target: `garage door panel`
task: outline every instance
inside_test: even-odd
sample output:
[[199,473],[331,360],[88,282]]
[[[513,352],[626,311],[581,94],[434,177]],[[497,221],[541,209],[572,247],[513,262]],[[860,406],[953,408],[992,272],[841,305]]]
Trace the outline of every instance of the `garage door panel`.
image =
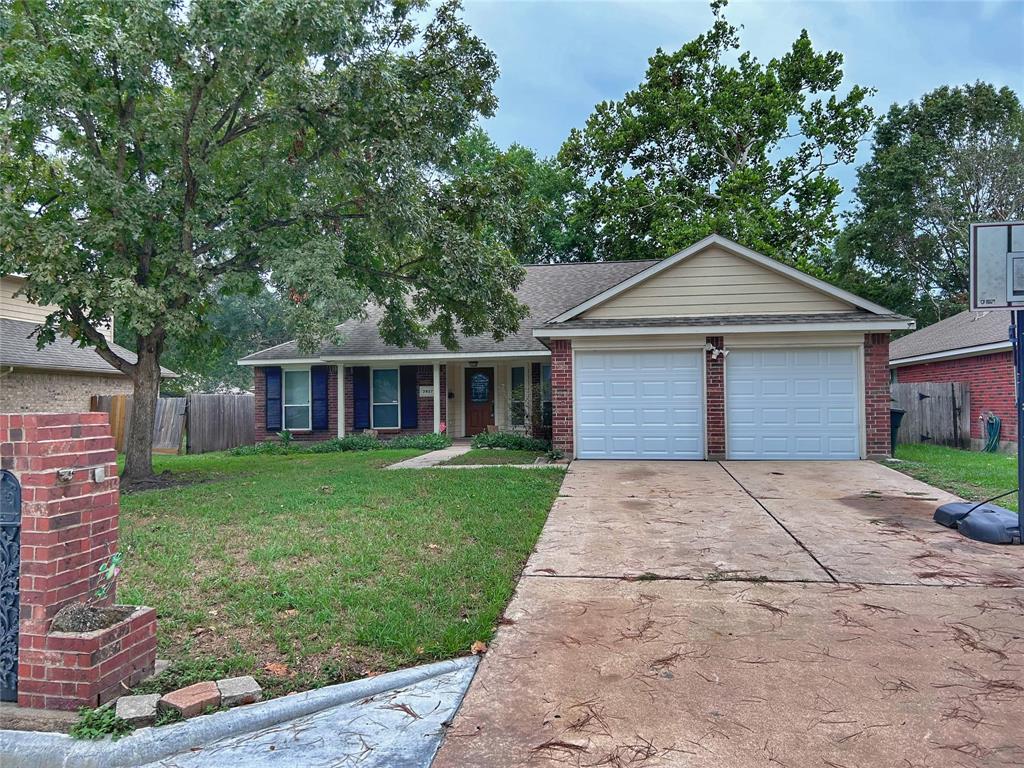
[[726,360],[726,423],[728,456],[735,459],[857,459],[860,454],[859,352],[855,347],[781,350],[732,350]]
[[668,352],[576,352],[577,425],[578,455],[583,458],[703,459],[703,376],[702,351],[692,350]]

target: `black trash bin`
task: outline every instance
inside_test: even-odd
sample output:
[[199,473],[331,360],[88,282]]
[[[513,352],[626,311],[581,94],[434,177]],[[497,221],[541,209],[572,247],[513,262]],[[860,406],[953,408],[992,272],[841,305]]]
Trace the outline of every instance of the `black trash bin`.
[[903,418],[907,410],[896,407],[890,407],[891,439],[891,452],[894,457],[897,443],[897,435]]

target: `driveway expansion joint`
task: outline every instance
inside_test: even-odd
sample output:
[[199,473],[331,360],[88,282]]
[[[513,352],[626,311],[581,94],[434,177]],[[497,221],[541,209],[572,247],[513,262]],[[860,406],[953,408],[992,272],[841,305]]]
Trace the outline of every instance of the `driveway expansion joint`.
[[736,478],[722,462],[716,462],[743,491],[780,527],[786,532],[789,536],[815,563],[820,568],[826,573],[833,583],[840,583],[840,581],[789,528],[785,525],[755,496]]

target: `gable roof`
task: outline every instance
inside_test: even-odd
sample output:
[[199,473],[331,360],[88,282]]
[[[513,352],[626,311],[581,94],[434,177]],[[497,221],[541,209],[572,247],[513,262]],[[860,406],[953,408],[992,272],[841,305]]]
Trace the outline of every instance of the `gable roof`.
[[1011,320],[1011,313],[1006,311],[964,311],[893,341],[890,346],[890,363],[900,363],[922,357],[930,358],[964,356],[1011,349],[1008,331]]
[[[497,343],[490,335],[459,337],[460,348],[455,354],[467,355],[529,353],[547,354],[549,349],[533,335],[534,330],[555,316],[656,263],[652,261],[617,261],[525,266],[526,275],[516,294],[517,299],[530,309],[517,332]],[[377,327],[383,313],[379,307],[370,306],[365,317],[350,320],[337,327],[343,340],[340,344],[324,343],[315,354],[301,353],[295,340],[247,355],[238,362],[243,365],[258,365],[268,362],[352,359],[382,357],[418,357],[454,354],[435,338],[423,349],[386,344],[380,337]]]
[[894,314],[886,308],[822,281],[776,260],[756,252],[717,234],[712,234],[672,256],[650,264],[648,268],[568,309],[551,320],[549,326],[571,320],[671,267],[681,263],[714,246],[780,274],[798,283],[811,288],[869,313],[890,317]]
[[[38,324],[7,318],[0,318],[0,366],[121,376],[124,375],[100,357],[94,349],[81,347],[65,336],[58,336],[55,341],[41,350],[37,348],[35,334]],[[129,362],[134,363],[136,359],[135,354],[111,342],[110,348]],[[174,379],[178,375],[165,368],[161,368],[161,377]]]

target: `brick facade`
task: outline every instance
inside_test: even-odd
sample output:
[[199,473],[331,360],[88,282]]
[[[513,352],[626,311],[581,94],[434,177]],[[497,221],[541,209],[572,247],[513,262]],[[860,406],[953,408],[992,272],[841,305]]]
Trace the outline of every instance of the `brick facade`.
[[88,412],[91,406],[90,400],[93,395],[133,394],[132,381],[123,375],[82,374],[59,371],[16,368],[8,373],[0,373],[0,413],[71,412]]
[[944,360],[904,366],[894,368],[896,381],[900,383],[951,382],[964,382],[970,385],[971,437],[975,440],[985,440],[985,433],[982,417],[990,411],[1002,420],[1001,441],[1016,442],[1017,430],[1012,352],[1006,351],[950,360]]
[[[712,460],[724,459],[726,455],[725,400],[725,355],[719,355],[716,359],[709,350],[705,352],[706,372],[705,388],[706,398],[706,421],[707,457]],[[724,347],[724,338],[720,336],[706,337],[706,342],[718,350]]]
[[[338,366],[328,366],[328,403],[329,425],[327,430],[293,431],[294,439],[298,441],[316,442],[336,437],[338,433]],[[256,441],[275,440],[277,434],[266,431],[265,368],[257,366],[254,370],[255,426]],[[417,397],[417,427],[398,430],[380,431],[381,439],[400,434],[409,435],[426,434],[434,432],[433,397]],[[344,405],[345,435],[354,433],[353,366],[344,366]],[[447,375],[446,366],[440,365],[440,398],[441,422],[447,421]],[[418,365],[417,369],[416,384],[418,388],[422,386],[433,386],[433,365]]]
[[556,339],[549,342],[551,353],[552,438],[552,448],[563,451],[567,457],[574,455],[573,388],[573,359],[571,341],[563,339]]
[[889,333],[872,333],[865,335],[864,350],[866,444],[866,455],[870,457],[891,455],[891,395],[888,363],[889,357]]
[[[324,430],[293,431],[293,437],[296,441],[309,442],[323,441],[337,436],[338,426],[338,383],[336,366],[328,366],[328,428]],[[255,437],[257,442],[276,439],[277,431],[268,432],[266,428],[266,404],[265,369],[257,366],[254,370],[255,415]]]
[[[13,473],[21,485],[20,601],[18,705],[72,710],[82,706],[96,706],[111,699],[152,673],[156,652],[156,616],[152,608],[139,608],[127,619],[107,629],[89,633],[49,633],[50,622],[62,606],[91,597],[98,579],[98,567],[118,550],[119,491],[115,449],[106,413],[80,413],[72,414],[26,414],[0,415],[0,467]],[[70,471],[70,477],[61,477],[62,470]]]

